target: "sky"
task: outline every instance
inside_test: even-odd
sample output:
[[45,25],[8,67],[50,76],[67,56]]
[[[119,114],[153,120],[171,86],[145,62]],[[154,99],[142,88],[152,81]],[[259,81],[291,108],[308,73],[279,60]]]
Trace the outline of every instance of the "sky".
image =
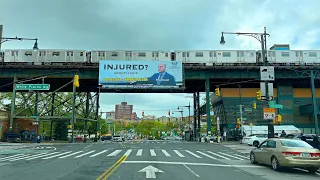
[[[4,25],[3,37],[26,37],[39,39],[39,49],[76,49],[97,50],[101,49],[112,50],[223,50],[240,49],[260,50],[260,43],[253,38],[244,36],[225,35],[226,44],[222,47],[219,43],[221,31],[232,32],[263,32],[263,27],[267,27],[267,32],[271,35],[267,40],[268,48],[275,44],[290,44],[291,49],[320,49],[320,13],[318,9],[320,1],[316,0],[303,1],[303,6],[297,6],[302,1],[294,0],[247,0],[243,1],[235,0],[214,1],[210,0],[112,0],[56,0],[52,1],[34,0],[0,0],[0,23]],[[128,103],[134,105],[134,109],[140,117],[143,109],[146,115],[166,116],[169,109],[175,109],[179,106],[188,105],[189,101],[193,102],[192,98],[186,98],[187,94],[126,94],[125,98]],[[101,112],[114,110],[114,105],[124,100],[124,94],[102,94],[101,99]],[[23,49],[32,48],[33,42],[13,42],[3,43],[2,49]]]

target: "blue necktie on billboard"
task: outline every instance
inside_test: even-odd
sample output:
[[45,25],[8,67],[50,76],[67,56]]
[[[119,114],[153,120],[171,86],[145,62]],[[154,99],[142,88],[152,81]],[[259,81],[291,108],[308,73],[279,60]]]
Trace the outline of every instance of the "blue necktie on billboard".
[[161,83],[161,81],[163,77],[163,73],[162,73],[160,75],[159,73],[157,84],[158,85],[162,84]]

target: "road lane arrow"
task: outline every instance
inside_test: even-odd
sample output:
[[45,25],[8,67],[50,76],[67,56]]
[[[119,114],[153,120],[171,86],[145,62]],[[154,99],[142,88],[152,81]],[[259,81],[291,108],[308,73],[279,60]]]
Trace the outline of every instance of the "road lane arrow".
[[144,168],[137,172],[145,172],[146,174],[146,178],[156,178],[156,174],[154,173],[158,172],[165,173],[159,169],[156,168],[150,165]]

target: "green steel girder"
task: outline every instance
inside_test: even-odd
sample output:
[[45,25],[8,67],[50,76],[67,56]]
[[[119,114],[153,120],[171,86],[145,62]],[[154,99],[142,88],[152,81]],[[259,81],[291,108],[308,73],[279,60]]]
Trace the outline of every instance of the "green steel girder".
[[[72,78],[76,72],[79,75],[81,79],[88,79],[98,81],[99,71],[98,67],[93,67],[91,66],[86,68],[84,66],[80,71],[78,67],[70,67],[70,69],[60,68],[62,67],[56,68],[50,67],[49,69],[39,68],[29,68],[25,67],[22,69],[6,69],[0,68],[0,78],[12,78],[16,74],[20,78],[26,78],[35,77],[46,76],[46,78]],[[212,79],[255,79],[260,78],[260,69],[256,67],[225,67],[217,66],[219,67],[203,68],[185,68],[184,72],[184,76],[186,80],[205,80],[207,75]],[[295,69],[292,67],[285,68],[275,67],[275,78],[278,79],[308,78],[311,69],[306,67],[305,69],[301,69],[301,67],[296,67]],[[320,69],[314,70],[316,78],[320,78]]]

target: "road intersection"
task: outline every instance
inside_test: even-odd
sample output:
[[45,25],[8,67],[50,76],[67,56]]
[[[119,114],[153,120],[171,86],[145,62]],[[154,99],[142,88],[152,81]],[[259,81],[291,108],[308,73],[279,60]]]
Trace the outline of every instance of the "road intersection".
[[[36,145],[40,148],[32,147],[34,152],[22,152],[14,154],[0,155],[0,179],[20,179],[28,180],[41,178],[42,179],[129,179],[137,180],[144,179],[159,179],[163,180],[172,179],[211,179],[215,178],[223,180],[234,179],[257,180],[268,179],[272,180],[277,178],[267,174],[276,174],[268,167],[250,164],[249,158],[247,153],[239,152],[230,148],[217,144],[189,142],[141,141],[126,141],[122,143],[107,142],[67,144],[55,145],[53,151],[53,146],[45,145]],[[52,151],[40,151],[41,147],[51,147]],[[298,175],[294,177],[305,178],[306,174]],[[293,180],[291,176],[289,172],[288,179]],[[313,176],[307,177],[312,180]]]

